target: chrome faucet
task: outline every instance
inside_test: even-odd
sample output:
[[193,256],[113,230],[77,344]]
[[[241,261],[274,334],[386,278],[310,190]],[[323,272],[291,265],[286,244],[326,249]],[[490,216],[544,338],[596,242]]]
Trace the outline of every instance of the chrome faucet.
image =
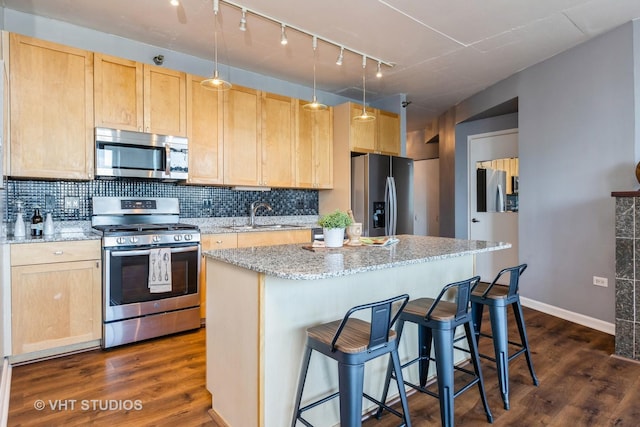
[[250,206],[250,224],[248,224],[252,227],[255,226],[255,215],[257,210],[262,207],[263,208],[267,209],[268,211],[272,211],[272,208],[270,204],[266,202],[261,202],[255,201],[257,202],[252,202]]

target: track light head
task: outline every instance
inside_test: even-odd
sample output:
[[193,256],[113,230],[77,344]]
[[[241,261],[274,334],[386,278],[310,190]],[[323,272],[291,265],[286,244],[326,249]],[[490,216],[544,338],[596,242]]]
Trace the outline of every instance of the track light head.
[[341,46],[339,55],[336,61],[336,65],[342,66],[343,60],[344,47],[342,47]]
[[377,71],[376,76],[377,78],[381,78],[382,76],[381,67],[381,63],[379,60],[377,66]]
[[288,42],[285,29],[286,26],[283,24],[281,24],[281,39],[280,43],[284,46],[285,44],[286,46]]
[[246,8],[242,8],[242,16],[240,20],[239,26],[239,30],[244,32],[247,28],[246,27]]

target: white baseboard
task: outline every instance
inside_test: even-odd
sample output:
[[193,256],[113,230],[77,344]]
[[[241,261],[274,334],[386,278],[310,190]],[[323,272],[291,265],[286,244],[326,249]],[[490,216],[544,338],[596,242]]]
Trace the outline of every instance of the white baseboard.
[[611,335],[615,335],[615,324],[614,324],[573,312],[557,307],[520,296],[521,302],[523,306],[537,310],[550,315],[600,331]]
[[0,379],[0,426],[5,427],[7,426],[8,418],[8,413],[10,396],[11,374],[11,364],[10,366],[7,358],[3,358],[3,364]]

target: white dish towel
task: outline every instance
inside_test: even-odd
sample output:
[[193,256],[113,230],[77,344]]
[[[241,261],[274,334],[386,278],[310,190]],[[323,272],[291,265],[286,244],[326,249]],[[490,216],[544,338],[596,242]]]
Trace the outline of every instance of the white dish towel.
[[171,273],[171,252],[170,248],[150,249],[149,263],[148,286],[151,294],[152,293],[172,292]]

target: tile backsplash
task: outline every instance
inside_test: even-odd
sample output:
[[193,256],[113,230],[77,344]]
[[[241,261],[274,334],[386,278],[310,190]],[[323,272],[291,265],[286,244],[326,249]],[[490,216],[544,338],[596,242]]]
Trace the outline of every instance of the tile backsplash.
[[[238,191],[228,188],[200,186],[188,186],[183,184],[154,181],[128,179],[81,181],[62,181],[18,180],[5,178],[5,188],[0,192],[4,206],[4,223],[15,221],[17,211],[15,201],[22,200],[25,221],[32,216],[35,206],[40,206],[42,216],[46,212],[52,212],[53,221],[82,221],[91,219],[92,208],[91,201],[93,196],[150,197],[174,197],[179,199],[181,217],[186,218],[217,217],[236,217],[249,215],[249,205],[254,201],[266,201],[273,207],[273,211],[260,210],[257,215],[287,216],[294,215],[318,215],[318,192],[314,190],[274,189],[270,191]],[[65,198],[70,205],[74,198],[77,198],[77,208],[68,206],[65,209]]]

